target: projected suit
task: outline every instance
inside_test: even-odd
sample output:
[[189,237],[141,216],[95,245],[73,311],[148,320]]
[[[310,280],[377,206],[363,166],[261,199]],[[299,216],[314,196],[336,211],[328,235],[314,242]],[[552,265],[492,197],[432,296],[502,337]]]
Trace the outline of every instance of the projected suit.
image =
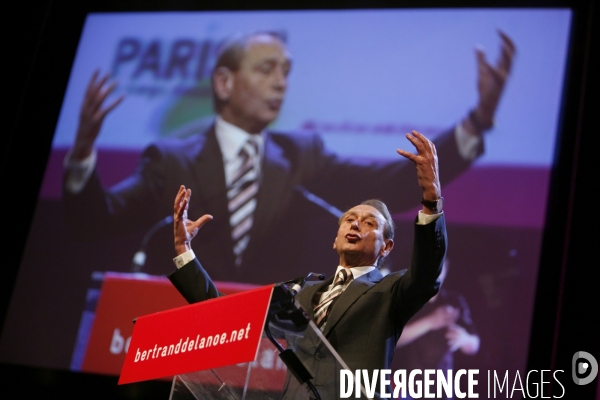
[[[212,85],[216,111],[221,119],[250,135],[264,135],[264,154],[255,220],[249,233],[250,239],[239,268],[235,268],[225,191],[224,161],[213,129],[182,141],[166,140],[151,146],[145,151],[138,169],[132,176],[108,191],[103,188],[95,170],[83,186],[75,190],[65,190],[64,196],[69,223],[79,235],[97,236],[148,230],[152,224],[170,214],[171,195],[182,182],[194,190],[198,199],[190,213],[212,213],[219,220],[204,232],[198,257],[216,279],[236,280],[261,283],[285,280],[298,274],[304,274],[306,265],[327,265],[327,243],[320,235],[331,238],[335,232],[310,230],[332,216],[302,197],[297,187],[301,185],[338,208],[345,208],[368,196],[374,196],[390,201],[391,212],[400,212],[417,205],[420,198],[416,184],[410,179],[412,167],[404,162],[362,165],[356,160],[342,160],[324,149],[317,135],[284,134],[265,131],[267,126],[277,118],[285,96],[291,59],[284,40],[275,34],[262,32],[247,35],[227,43],[219,54],[212,76]],[[476,140],[465,158],[463,141],[459,150],[453,132],[447,132],[435,141],[445,165],[443,178],[446,182],[465,170],[483,149],[482,132],[489,128],[508,70],[513,49],[510,40],[505,38],[503,56],[496,71],[480,57],[479,104],[460,125],[468,138]],[[107,105],[103,102],[115,86],[108,83],[108,75],[98,80],[96,73],[91,81],[82,104],[81,118],[74,144],[67,158],[67,165],[82,163],[91,157],[104,117],[120,102],[120,98]],[[281,225],[286,221],[296,221],[295,229],[290,230]],[[67,167],[65,182],[73,175]],[[353,183],[353,190],[344,190]]]
[[[185,139],[172,139],[159,142],[145,150],[139,168],[133,175],[110,190],[104,189],[98,175],[94,173],[81,193],[75,195],[68,192],[64,194],[65,210],[74,228],[83,228],[82,235],[114,235],[144,229],[172,212],[172,194],[176,192],[180,184],[184,184],[194,192],[194,202],[190,211],[191,215],[213,214],[216,222],[207,226],[201,231],[197,254],[200,261],[209,271],[213,279],[259,283],[263,284],[287,280],[307,273],[306,266],[311,265],[319,272],[331,262],[335,263],[335,254],[330,252],[330,240],[335,235],[334,222],[336,218],[304,198],[298,188],[299,184],[342,210],[369,196],[389,200],[390,209],[395,212],[414,208],[420,198],[419,187],[414,181],[414,166],[404,160],[374,163],[367,165],[354,163],[328,152],[317,134],[289,134],[270,132],[266,135],[262,178],[251,236],[241,267],[235,267],[233,253],[222,158],[213,128],[201,134]],[[460,158],[452,130],[440,135],[436,143],[440,159],[445,159],[444,179],[448,182],[471,165]],[[309,236],[308,229],[318,223],[323,228]],[[289,230],[289,221],[294,221],[295,229]],[[350,191],[344,189],[352,184],[355,188]]]

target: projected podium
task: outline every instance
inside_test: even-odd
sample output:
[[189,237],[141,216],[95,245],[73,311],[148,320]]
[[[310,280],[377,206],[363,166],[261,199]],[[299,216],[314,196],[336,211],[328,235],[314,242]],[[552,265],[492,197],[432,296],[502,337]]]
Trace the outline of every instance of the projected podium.
[[172,400],[195,399],[324,399],[335,398],[340,386],[340,369],[347,369],[346,365],[295,300],[285,283],[255,289],[141,317],[136,320],[128,353],[122,369],[119,384],[124,384],[174,375],[171,395]]

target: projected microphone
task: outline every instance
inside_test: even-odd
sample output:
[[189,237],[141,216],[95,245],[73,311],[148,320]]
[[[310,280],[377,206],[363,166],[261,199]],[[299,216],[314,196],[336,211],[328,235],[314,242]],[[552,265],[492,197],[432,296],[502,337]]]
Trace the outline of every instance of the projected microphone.
[[321,198],[309,191],[305,187],[298,185],[294,188],[299,191],[307,200],[323,209],[329,213],[339,219],[343,214],[343,212],[334,206],[330,204]]
[[133,272],[140,272],[144,265],[146,260],[146,247],[148,243],[155,233],[163,227],[173,222],[173,216],[167,216],[159,221],[153,225],[145,235],[142,240],[139,250],[135,253],[132,261],[131,270]]

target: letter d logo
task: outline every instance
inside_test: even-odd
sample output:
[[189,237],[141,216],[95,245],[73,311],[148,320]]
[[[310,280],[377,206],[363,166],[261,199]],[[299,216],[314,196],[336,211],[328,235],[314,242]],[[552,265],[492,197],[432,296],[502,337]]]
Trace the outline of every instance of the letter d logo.
[[[573,355],[572,362],[572,377],[575,384],[580,385],[584,385],[588,384],[593,381],[596,377],[598,373],[598,364],[595,358],[591,354],[584,351],[578,351]],[[578,375],[582,375],[587,373],[589,370],[589,375],[583,378],[579,378]],[[584,359],[585,361],[580,360]]]

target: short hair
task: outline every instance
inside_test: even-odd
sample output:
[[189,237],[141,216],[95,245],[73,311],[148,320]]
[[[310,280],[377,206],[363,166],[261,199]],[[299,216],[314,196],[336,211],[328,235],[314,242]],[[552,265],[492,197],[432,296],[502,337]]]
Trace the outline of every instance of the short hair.
[[[390,213],[385,203],[378,199],[369,199],[360,203],[360,205],[367,205],[371,206],[381,213],[385,220],[384,235],[386,239],[393,239],[395,231],[395,225],[392,218]],[[343,214],[341,215],[338,221],[338,225],[341,225],[342,219],[344,215],[348,212],[348,210]]]
[[384,234],[386,239],[394,239],[395,225],[392,218],[390,213],[386,205],[383,201],[376,199],[370,199],[362,202],[361,205],[368,205],[373,207],[381,213],[385,220],[386,224],[384,230]]
[[217,69],[221,67],[225,67],[232,71],[238,71],[249,42],[252,38],[263,35],[267,35],[279,40],[286,45],[287,41],[287,36],[285,32],[261,30],[235,35],[221,43],[217,51],[217,58],[211,76],[211,85],[213,97],[213,103],[215,111],[218,112],[221,110],[223,104],[218,98],[214,89],[214,75]]

